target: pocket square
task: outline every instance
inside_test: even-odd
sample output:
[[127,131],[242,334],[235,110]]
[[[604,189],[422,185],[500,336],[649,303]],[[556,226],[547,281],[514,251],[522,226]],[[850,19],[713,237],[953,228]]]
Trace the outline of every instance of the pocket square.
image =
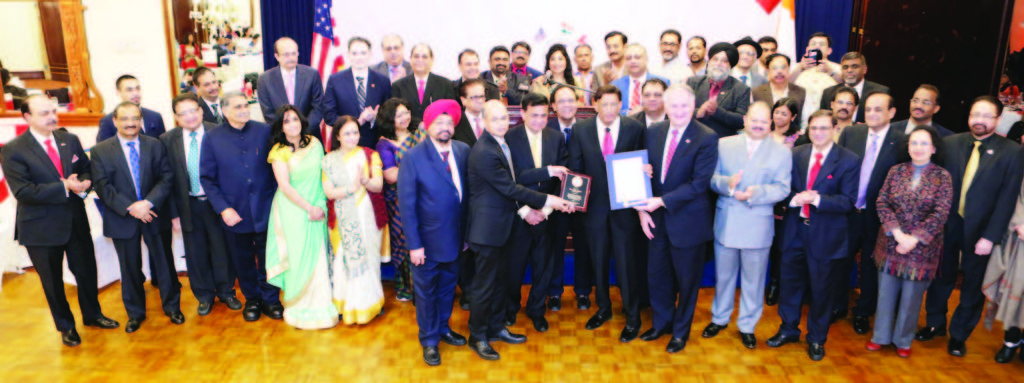
[[74,163],[76,163],[79,159],[80,158],[76,155],[73,155],[71,162]]
[[831,179],[833,178],[831,174],[830,173],[827,177],[827,179]]
[[991,149],[990,149],[986,151],[986,154],[989,155],[993,155],[994,153],[995,152]]

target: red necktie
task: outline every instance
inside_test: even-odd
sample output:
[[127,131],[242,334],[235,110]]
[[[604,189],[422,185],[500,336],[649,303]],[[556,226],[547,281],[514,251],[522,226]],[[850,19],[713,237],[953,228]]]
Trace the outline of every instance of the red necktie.
[[610,128],[605,127],[605,135],[603,140],[602,149],[603,156],[607,156],[614,153],[614,148],[613,141],[611,135]]
[[441,152],[442,158],[442,160],[445,164],[445,170],[451,175],[452,171],[451,170],[450,164],[448,160],[450,151],[443,151]]
[[709,94],[709,99],[716,99],[721,90],[721,85],[723,84],[712,81],[711,80],[711,84]]
[[425,92],[425,80],[418,80],[417,83],[417,88],[420,105],[421,103],[422,105]]
[[639,80],[633,80],[633,89],[632,93],[630,97],[630,104],[629,109],[633,109],[641,104],[640,84]]
[[60,159],[57,151],[53,144],[53,140],[48,138],[45,142],[47,153],[50,159],[60,174],[61,178],[64,178],[64,174]]
[[662,179],[663,183],[666,175],[667,175],[667,171],[670,165],[676,149],[678,142],[679,135],[680,129],[672,129],[671,132],[672,136],[667,145],[667,152],[663,169]]
[[[807,190],[812,190],[816,178],[819,172],[821,167],[821,163],[823,155],[820,152],[815,154],[815,162],[811,168],[809,177],[807,183]],[[804,204],[802,210],[804,216],[809,219],[810,217],[810,204]]]

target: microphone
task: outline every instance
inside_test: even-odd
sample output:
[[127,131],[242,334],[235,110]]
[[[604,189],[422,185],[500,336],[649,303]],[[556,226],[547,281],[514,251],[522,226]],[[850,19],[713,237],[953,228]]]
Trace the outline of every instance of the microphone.
[[597,92],[591,90],[564,83],[553,80],[554,79],[550,79],[546,81],[547,86],[548,85],[558,85],[581,91],[592,94],[594,94]]
[[549,69],[544,75],[544,84],[547,85],[551,85],[553,80],[553,72]]

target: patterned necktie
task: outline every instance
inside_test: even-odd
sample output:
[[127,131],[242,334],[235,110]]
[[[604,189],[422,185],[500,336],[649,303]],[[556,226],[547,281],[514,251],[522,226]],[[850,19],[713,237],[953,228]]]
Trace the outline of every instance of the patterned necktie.
[[197,195],[201,187],[199,171],[199,144],[197,138],[197,131],[190,132],[191,139],[189,149],[187,155],[187,170],[189,177],[191,191],[192,195]]
[[442,161],[443,161],[445,165],[445,169],[449,174],[450,177],[452,175],[452,173],[449,161],[448,162],[450,152],[448,151],[443,151],[440,153],[442,156]]
[[641,105],[640,83],[639,80],[633,80],[633,89],[632,93],[630,97],[630,101],[629,108],[633,109]]
[[[807,190],[813,190],[814,183],[817,176],[820,170],[823,154],[819,152],[815,154],[815,162],[812,167],[808,178],[807,185]],[[804,204],[802,208],[802,215],[806,218],[810,219],[810,204]]]
[[419,100],[420,104],[424,103],[423,102],[425,90],[425,80],[417,80],[417,88]]
[[210,104],[213,114],[215,118],[218,123],[222,122],[222,117],[219,109],[219,105],[216,103],[212,103],[214,104]]
[[60,174],[61,178],[64,178],[64,174],[60,159],[57,151],[53,144],[52,138],[45,140],[45,143],[48,156]]
[[611,132],[609,127],[605,127],[605,134],[602,145],[602,152],[604,156],[607,156],[614,153],[614,146],[613,141],[611,136]]
[[965,213],[965,207],[966,195],[970,187],[978,167],[980,156],[980,149],[981,141],[975,139],[970,157],[965,170],[958,209],[958,213],[963,217]]
[[295,84],[295,74],[293,73],[285,76],[285,88],[289,104],[294,105],[295,101],[295,88],[294,90]]
[[864,157],[862,161],[858,191],[858,196],[855,207],[858,209],[864,209],[866,206],[866,193],[871,174],[875,164],[877,157],[878,142],[879,136],[875,134],[869,134],[869,143]]
[[504,155],[509,165],[509,169],[513,179],[514,182],[515,180],[515,174],[513,166],[509,148],[505,142],[501,142],[500,145]]
[[363,77],[355,77],[358,83],[357,94],[359,109],[361,112],[365,108],[366,94],[365,82]]
[[140,159],[139,153],[136,147],[136,142],[128,142],[129,150],[129,164],[135,186],[138,201],[142,199],[141,193],[140,168]]
[[663,183],[672,160],[678,144],[680,129],[672,129],[671,132],[672,136],[668,144],[665,162],[663,165],[662,181]]

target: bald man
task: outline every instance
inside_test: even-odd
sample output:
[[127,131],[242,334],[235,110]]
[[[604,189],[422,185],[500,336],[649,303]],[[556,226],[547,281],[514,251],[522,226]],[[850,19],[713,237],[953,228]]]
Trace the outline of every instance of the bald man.
[[261,74],[257,83],[258,98],[265,123],[271,124],[279,117],[274,114],[281,105],[295,105],[309,121],[309,133],[321,140],[320,124],[323,119],[322,100],[324,92],[320,74],[316,69],[298,63],[299,49],[295,41],[287,37],[283,37],[274,43],[275,58],[279,61],[279,65]]
[[627,75],[617,79],[611,83],[619,89],[622,93],[622,105],[621,114],[632,115],[643,112],[642,103],[642,89],[644,84],[651,79],[659,79],[669,86],[671,81],[666,78],[648,73],[648,61],[646,49],[642,45],[633,43],[626,46],[624,51],[625,71]]

